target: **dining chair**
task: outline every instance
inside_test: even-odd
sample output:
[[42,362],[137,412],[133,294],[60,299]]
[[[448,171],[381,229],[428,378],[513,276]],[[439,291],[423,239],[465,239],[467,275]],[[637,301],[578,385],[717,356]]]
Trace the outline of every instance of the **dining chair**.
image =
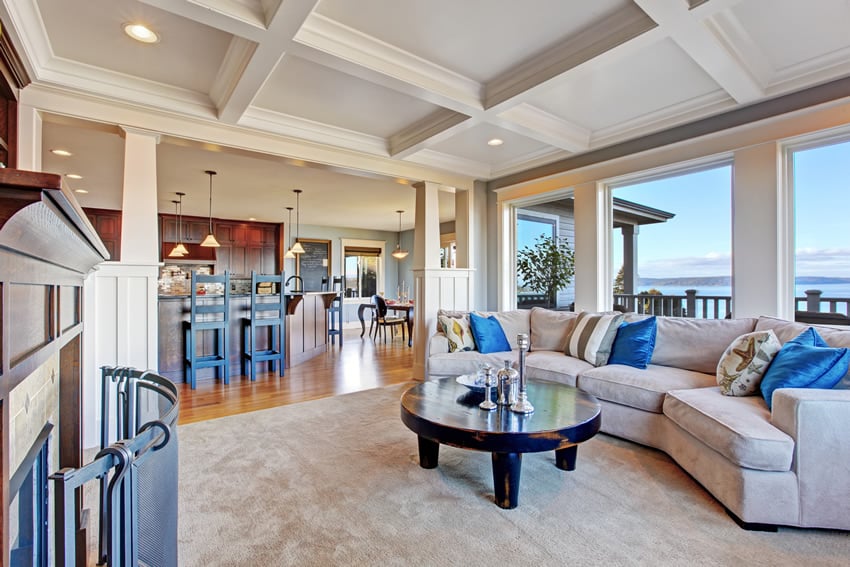
[[[384,342],[386,342],[386,330],[389,326],[394,340],[395,337],[395,327],[400,326],[402,333],[402,338],[406,339],[406,327],[407,323],[404,317],[388,316],[389,309],[384,298],[378,295],[372,295],[372,302],[375,306],[373,322],[376,325],[374,339],[376,339],[383,329]],[[370,324],[370,333],[372,328]]]

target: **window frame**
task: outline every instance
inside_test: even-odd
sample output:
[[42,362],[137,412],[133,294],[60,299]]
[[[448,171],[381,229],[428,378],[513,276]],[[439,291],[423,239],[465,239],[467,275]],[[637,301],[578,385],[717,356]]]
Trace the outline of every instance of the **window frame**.
[[[340,272],[344,283],[346,277],[345,266],[346,252],[346,248],[372,248],[380,250],[377,260],[377,265],[376,292],[381,293],[385,291],[386,287],[386,263],[387,245],[386,241],[382,240],[348,239],[341,237],[340,242],[341,251],[340,258]],[[343,303],[348,304],[358,304],[363,303],[367,300],[371,300],[371,296],[367,298],[362,297],[357,297],[343,298]]]

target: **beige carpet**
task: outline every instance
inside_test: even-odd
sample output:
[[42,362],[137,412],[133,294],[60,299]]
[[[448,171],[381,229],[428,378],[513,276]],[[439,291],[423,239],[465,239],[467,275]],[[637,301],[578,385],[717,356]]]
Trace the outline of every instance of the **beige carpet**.
[[847,565],[850,558],[850,533],[815,530],[782,529],[774,534],[742,531],[704,490],[661,453],[600,434],[580,447],[577,471],[564,473],[554,466],[554,453],[524,455],[519,508],[505,511],[493,505],[490,454],[441,447],[439,469],[427,470],[418,467],[416,436],[400,422],[398,401],[405,386],[390,387],[214,420],[180,427],[180,564],[185,566],[238,565],[490,565],[502,564],[549,565]]

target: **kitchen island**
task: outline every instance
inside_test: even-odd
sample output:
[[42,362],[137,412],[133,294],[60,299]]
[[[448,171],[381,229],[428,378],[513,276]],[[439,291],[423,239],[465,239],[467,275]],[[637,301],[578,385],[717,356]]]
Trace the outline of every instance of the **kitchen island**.
[[[327,351],[328,323],[327,311],[337,293],[331,292],[285,293],[287,314],[284,335],[285,345],[285,364],[288,369]],[[159,311],[158,323],[159,333],[159,373],[176,382],[185,382],[185,351],[184,322],[189,322],[190,308],[190,297],[186,295],[160,295],[158,303]],[[250,314],[250,294],[232,294],[230,296],[230,322],[227,349],[231,376],[242,375],[242,351],[243,322]],[[213,335],[209,332],[198,343],[199,354],[210,354],[213,350]],[[214,368],[199,369],[197,375],[200,380],[214,377]],[[268,338],[265,333],[257,333],[258,348],[268,347]],[[276,293],[260,296],[259,301],[277,302],[279,297]],[[260,371],[265,370],[263,366],[259,366]]]

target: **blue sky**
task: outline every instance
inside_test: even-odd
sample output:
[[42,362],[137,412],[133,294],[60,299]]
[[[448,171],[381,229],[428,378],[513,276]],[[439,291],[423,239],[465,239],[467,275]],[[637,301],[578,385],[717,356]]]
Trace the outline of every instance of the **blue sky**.
[[[723,276],[731,274],[731,165],[711,170],[614,189],[614,196],[675,213],[675,217],[668,222],[640,227],[638,265],[641,277]],[[850,277],[850,142],[799,151],[794,154],[797,266],[797,275]],[[614,235],[614,271],[622,264],[622,249],[619,230]]]

